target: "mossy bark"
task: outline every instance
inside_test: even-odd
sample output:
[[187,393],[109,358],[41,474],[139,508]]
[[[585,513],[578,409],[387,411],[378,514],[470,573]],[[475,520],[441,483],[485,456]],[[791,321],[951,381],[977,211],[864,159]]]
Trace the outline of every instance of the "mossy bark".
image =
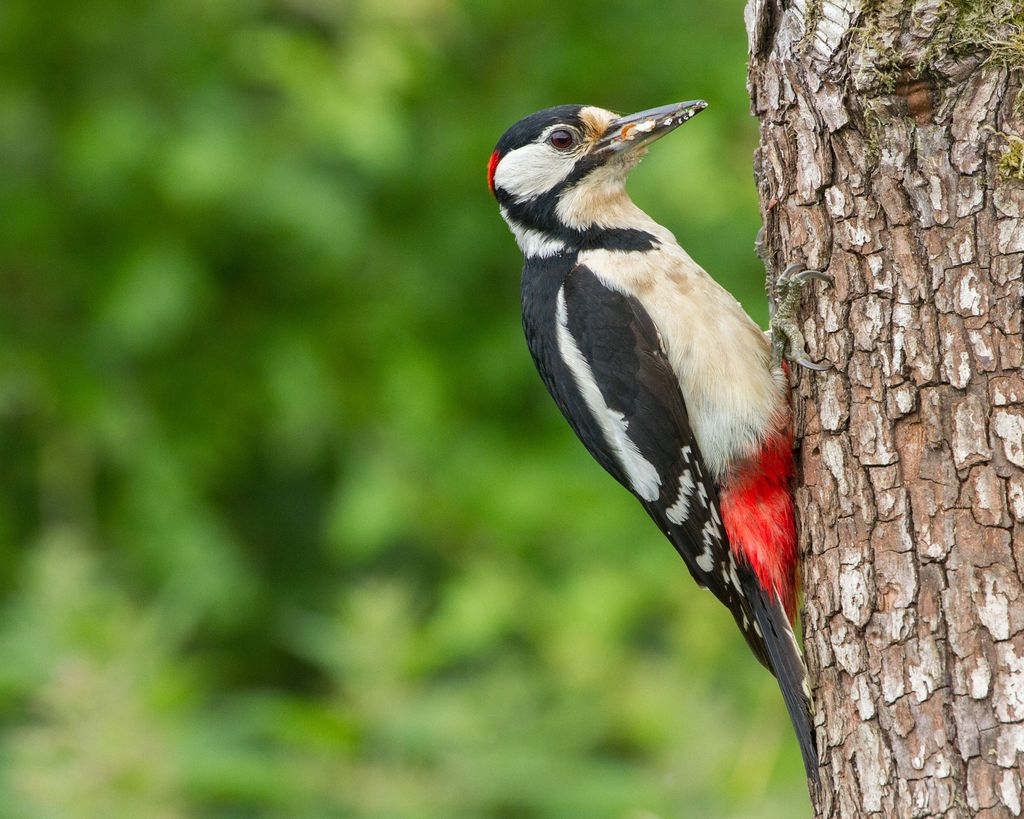
[[830,272],[837,283],[806,295],[803,316],[811,358],[832,361],[830,372],[798,372],[794,397],[800,462],[797,497],[805,587],[805,645],[815,689],[823,785],[813,796],[817,816],[1018,816],[1024,807],[1024,397],[1022,310],[1024,258],[1024,184],[1006,159],[1024,134],[1021,99],[1024,58],[1024,3],[1006,0],[880,0],[751,0],[746,15],[751,48],[750,92],[762,130],[755,171],[774,269],[796,260]]

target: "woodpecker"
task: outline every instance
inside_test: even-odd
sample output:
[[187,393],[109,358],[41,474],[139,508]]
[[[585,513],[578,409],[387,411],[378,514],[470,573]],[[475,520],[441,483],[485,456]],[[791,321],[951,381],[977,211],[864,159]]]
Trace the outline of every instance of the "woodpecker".
[[780,278],[771,330],[767,337],[736,300],[688,255],[672,234],[637,207],[625,191],[626,178],[652,143],[705,109],[706,102],[697,99],[622,116],[594,106],[564,105],[539,111],[517,122],[500,138],[488,164],[488,183],[524,257],[521,291],[523,325],[528,346],[544,384],[577,436],[597,462],[632,493],[680,554],[694,579],[728,607],[756,658],[776,676],[799,742],[808,778],[818,782],[818,760],[812,719],[813,705],[806,669],[792,627],[796,606],[796,533],[790,479],[794,468],[786,359],[817,369],[824,368],[807,360],[803,338],[794,319],[800,286],[828,275],[791,264]]

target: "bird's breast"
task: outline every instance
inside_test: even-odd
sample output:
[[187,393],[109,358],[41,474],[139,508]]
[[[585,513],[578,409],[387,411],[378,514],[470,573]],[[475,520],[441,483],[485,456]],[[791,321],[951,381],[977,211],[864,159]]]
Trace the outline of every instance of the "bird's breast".
[[788,404],[783,373],[771,370],[769,345],[765,335],[731,294],[719,285],[673,241],[662,240],[656,249],[644,252],[594,250],[581,252],[578,259],[610,286],[635,296],[651,317],[659,331],[664,349],[678,379],[694,433],[707,465],[721,482],[731,465],[749,460],[767,438],[787,420]]

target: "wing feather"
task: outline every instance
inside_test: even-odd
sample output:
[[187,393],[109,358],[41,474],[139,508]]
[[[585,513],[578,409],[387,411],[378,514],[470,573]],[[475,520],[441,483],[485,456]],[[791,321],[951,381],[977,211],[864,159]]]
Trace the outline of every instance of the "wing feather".
[[[583,395],[598,392],[602,401],[583,400],[590,417],[585,424],[568,417],[574,428],[599,429],[601,434],[587,446],[603,450],[598,460],[621,483],[633,493],[679,552],[697,583],[710,590],[729,607],[759,659],[767,664],[768,657],[754,628],[755,618],[741,591],[735,562],[721,518],[717,486],[705,465],[691,427],[685,401],[654,322],[636,298],[611,288],[585,266],[577,266],[566,278],[558,295],[559,351],[564,360],[578,354],[587,366],[572,368],[576,389]],[[564,403],[580,412],[579,401]]]
[[718,487],[705,464],[689,421],[685,400],[655,324],[636,298],[610,287],[585,266],[577,265],[554,292],[554,333],[542,334],[524,314],[528,340],[545,383],[568,421],[594,458],[639,500],[682,557],[694,578],[727,606],[757,659],[776,675],[799,740],[809,778],[817,779],[817,755],[806,671],[790,624],[776,595],[761,589],[752,567],[732,550],[722,521]]

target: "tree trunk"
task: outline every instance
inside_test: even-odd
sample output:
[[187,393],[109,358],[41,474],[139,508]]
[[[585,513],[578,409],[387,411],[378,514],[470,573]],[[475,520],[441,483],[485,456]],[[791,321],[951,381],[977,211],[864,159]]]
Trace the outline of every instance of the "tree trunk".
[[818,816],[1020,816],[1024,754],[1024,406],[1022,311],[1024,252],[1024,94],[1024,2],[1017,0],[822,0],[751,0],[746,15],[751,47],[750,92],[762,130],[755,171],[775,271],[795,260],[833,273],[836,286],[806,294],[803,317],[811,358],[831,361],[834,370],[796,373],[796,433],[800,444],[797,498],[805,587],[805,646],[815,690],[823,785],[814,798]]

